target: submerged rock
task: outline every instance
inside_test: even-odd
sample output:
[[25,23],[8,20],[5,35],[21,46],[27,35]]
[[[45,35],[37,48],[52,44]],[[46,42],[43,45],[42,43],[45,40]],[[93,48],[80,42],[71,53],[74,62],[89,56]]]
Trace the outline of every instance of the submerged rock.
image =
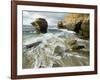
[[84,49],[85,47],[85,45],[81,44],[76,40],[72,39],[74,40],[67,41],[69,42],[65,45],[69,45],[69,49],[73,51],[77,51],[81,49]]
[[70,45],[72,45],[77,44],[77,40],[71,40],[67,43]]
[[26,45],[25,46],[27,49],[30,48],[38,46],[41,42],[42,41],[38,42],[37,42]]
[[57,46],[56,45],[54,52],[56,55],[63,56],[63,54],[65,50],[63,47]]
[[75,51],[75,50],[79,50],[85,48],[84,45],[80,45],[74,44],[76,45],[72,45],[71,48],[71,49]]

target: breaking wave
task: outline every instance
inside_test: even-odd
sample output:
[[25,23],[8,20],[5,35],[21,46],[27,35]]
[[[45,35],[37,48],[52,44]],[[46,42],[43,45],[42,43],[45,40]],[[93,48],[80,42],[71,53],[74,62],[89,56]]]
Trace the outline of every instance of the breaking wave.
[[62,29],[59,29],[59,33],[49,33],[51,32],[44,34],[36,35],[36,37],[32,37],[32,36],[24,41],[23,46],[23,62],[22,60],[23,64],[22,63],[23,67],[24,68],[42,68],[59,67],[76,66],[85,66],[89,65],[89,41],[87,40],[85,40],[78,38],[76,34],[75,33],[75,32]]

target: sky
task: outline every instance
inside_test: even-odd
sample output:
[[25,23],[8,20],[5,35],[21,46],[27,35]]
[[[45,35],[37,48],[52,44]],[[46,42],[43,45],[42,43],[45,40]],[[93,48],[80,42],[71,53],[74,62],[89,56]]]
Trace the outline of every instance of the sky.
[[47,12],[41,11],[43,12],[35,11],[23,11],[23,25],[32,25],[30,23],[34,21],[35,21],[36,18],[45,18],[47,21],[49,26],[50,25],[57,25],[57,22],[62,20],[65,18],[63,17],[67,15],[67,13],[63,12]]

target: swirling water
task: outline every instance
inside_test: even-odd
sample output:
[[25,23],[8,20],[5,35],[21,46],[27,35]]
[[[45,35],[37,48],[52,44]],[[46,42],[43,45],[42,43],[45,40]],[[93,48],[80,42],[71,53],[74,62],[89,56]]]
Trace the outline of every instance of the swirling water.
[[[49,28],[48,33],[44,34],[38,34],[34,32],[24,32],[23,35],[23,64],[22,63],[23,68],[39,68],[43,67],[41,68],[55,67],[59,67],[76,66],[88,66],[89,64],[89,42],[88,40],[84,40],[79,38],[78,37],[75,33],[76,32],[66,30],[64,29],[50,29]],[[74,40],[76,40],[78,45],[84,45],[84,48],[75,50],[74,51],[69,43],[73,41]]]

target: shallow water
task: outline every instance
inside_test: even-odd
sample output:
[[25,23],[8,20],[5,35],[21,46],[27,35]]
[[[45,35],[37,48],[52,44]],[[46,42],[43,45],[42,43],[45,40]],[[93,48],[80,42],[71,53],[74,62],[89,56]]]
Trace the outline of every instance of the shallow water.
[[[23,47],[23,68],[33,68],[37,67],[38,68],[43,67],[47,68],[45,67],[59,67],[76,66],[88,66],[89,64],[89,41],[87,40],[83,40],[78,38],[76,34],[72,31],[63,30],[55,29],[50,29],[47,34],[37,34],[34,32],[24,32],[23,35],[23,46],[30,45],[32,43],[37,43],[39,41],[43,41],[34,47],[29,48]],[[86,49],[75,50],[71,50],[69,46],[65,41],[66,40],[67,42],[71,40],[72,39],[74,39],[78,41],[78,44],[86,45],[85,46]],[[58,49],[55,53],[55,48],[58,46],[60,46],[59,51]]]

